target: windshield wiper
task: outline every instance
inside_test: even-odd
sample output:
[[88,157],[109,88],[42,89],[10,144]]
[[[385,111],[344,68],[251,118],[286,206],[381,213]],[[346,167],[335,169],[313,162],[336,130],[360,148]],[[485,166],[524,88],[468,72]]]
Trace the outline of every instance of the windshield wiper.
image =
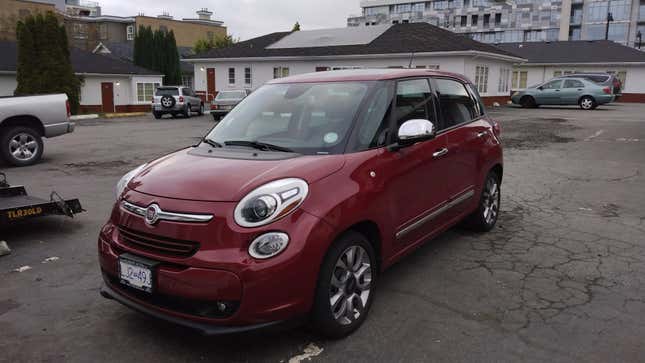
[[221,144],[211,139],[207,138],[203,138],[202,141],[204,143],[206,143],[213,147],[219,148],[223,147]]
[[246,146],[265,151],[275,151],[286,152],[290,153],[294,152],[293,150],[285,147],[257,141],[237,140],[231,141],[225,141],[224,144],[228,146]]

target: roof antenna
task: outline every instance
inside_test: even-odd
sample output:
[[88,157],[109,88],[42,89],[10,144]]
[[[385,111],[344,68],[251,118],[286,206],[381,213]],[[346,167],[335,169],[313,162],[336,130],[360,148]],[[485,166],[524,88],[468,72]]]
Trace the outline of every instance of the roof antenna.
[[414,59],[415,54],[413,51],[411,54],[408,68],[410,69],[412,68],[412,64]]

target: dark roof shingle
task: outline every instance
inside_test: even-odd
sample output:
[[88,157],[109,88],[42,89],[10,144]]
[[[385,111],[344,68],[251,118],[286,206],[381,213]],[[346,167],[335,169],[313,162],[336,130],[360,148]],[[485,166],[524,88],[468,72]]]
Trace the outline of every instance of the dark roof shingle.
[[516,54],[521,57],[527,59],[529,64],[533,63],[546,64],[608,63],[617,62],[645,62],[645,53],[633,48],[628,47],[612,41],[604,40],[597,40],[593,41],[567,41],[545,42],[503,43],[496,46],[502,50]]
[[[151,75],[159,75],[159,72],[150,70],[140,67],[128,62],[111,57],[107,57],[75,48],[70,49],[70,56],[74,73],[116,74]],[[0,71],[16,71],[17,63],[17,43],[8,41],[0,41],[0,53],[3,57],[0,57]]]
[[264,57],[297,56],[322,56],[345,55],[374,54],[384,54],[434,52],[467,51],[476,51],[487,52],[505,56],[517,57],[516,55],[491,45],[478,42],[466,36],[454,33],[427,23],[394,24],[369,44],[297,48],[265,49],[270,45],[280,40],[292,32],[278,32],[241,42],[227,48],[213,49],[207,52],[186,57],[187,58],[241,58]]

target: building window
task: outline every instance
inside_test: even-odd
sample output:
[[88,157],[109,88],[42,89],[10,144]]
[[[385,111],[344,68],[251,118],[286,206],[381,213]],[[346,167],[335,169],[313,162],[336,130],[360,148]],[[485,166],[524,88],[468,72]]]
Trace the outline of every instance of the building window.
[[460,19],[460,26],[462,27],[466,27],[467,25],[467,16],[461,16]]
[[512,76],[512,86],[511,84],[512,89],[525,89],[527,86],[527,80],[528,72],[526,71],[513,71]]
[[234,85],[236,80],[235,73],[235,68],[229,68],[228,71],[228,81],[230,85]]
[[182,75],[182,85],[192,89],[193,87],[193,76],[191,75]]
[[478,24],[478,15],[474,14],[476,15],[472,15],[471,20],[471,26],[477,26]]
[[425,11],[426,5],[424,2],[419,2],[421,3],[413,3],[412,6],[412,11],[415,12],[421,12]]
[[499,26],[501,23],[502,14],[500,13],[496,13],[495,16],[494,20],[494,24],[497,26]]
[[562,71],[554,71],[553,76],[554,78],[562,76]]
[[100,23],[98,27],[99,27],[99,37],[101,40],[105,40],[108,39],[108,25],[104,23]]
[[394,5],[394,9],[393,13],[398,14],[402,13],[406,13],[411,12],[411,4],[396,4],[398,5]]
[[287,67],[274,67],[273,69],[274,79],[286,77],[290,76],[289,75],[289,68]]
[[134,32],[135,29],[134,25],[128,25],[126,28],[126,36],[127,40],[134,40],[135,35]]
[[477,67],[476,65],[475,80],[475,86],[476,86],[479,93],[483,94],[487,93],[488,77],[489,70],[488,66],[482,65],[478,65]]
[[73,26],[73,38],[78,39],[87,39],[88,37],[87,32],[87,24],[83,23],[74,23]]
[[245,85],[250,86],[252,85],[252,71],[250,67],[246,67],[244,70],[245,74]]
[[153,98],[155,89],[159,87],[159,83],[137,83],[137,101],[140,102],[151,102],[152,98]]
[[484,14],[483,22],[483,26],[486,27],[488,27],[490,24],[490,14]]
[[501,68],[500,70],[500,74],[498,88],[498,92],[503,93],[505,93],[509,91],[509,87],[510,69],[505,68]]

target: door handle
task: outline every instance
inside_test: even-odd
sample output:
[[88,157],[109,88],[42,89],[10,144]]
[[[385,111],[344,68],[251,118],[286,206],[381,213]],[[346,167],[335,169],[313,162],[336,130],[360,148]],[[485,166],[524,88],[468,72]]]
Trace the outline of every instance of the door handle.
[[448,149],[447,148],[443,148],[433,153],[433,158],[438,158],[443,156],[447,154],[448,153]]
[[479,132],[477,135],[478,138],[481,138],[487,135],[488,135],[488,131],[481,131],[483,132]]

